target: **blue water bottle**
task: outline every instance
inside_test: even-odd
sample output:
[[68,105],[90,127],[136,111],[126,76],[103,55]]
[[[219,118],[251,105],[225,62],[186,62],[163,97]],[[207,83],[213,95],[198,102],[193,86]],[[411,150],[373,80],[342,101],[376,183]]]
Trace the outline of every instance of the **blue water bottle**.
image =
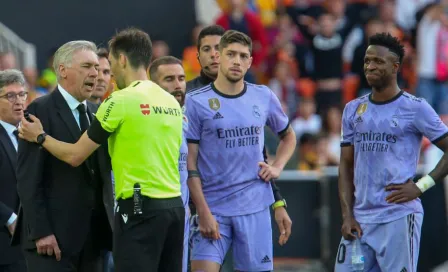
[[[352,250],[351,262],[352,270],[354,272],[363,272],[364,270],[364,265],[365,259],[362,250],[361,246],[361,242],[359,238],[355,238],[357,239],[353,241]],[[358,237],[357,233],[355,233],[356,237]]]

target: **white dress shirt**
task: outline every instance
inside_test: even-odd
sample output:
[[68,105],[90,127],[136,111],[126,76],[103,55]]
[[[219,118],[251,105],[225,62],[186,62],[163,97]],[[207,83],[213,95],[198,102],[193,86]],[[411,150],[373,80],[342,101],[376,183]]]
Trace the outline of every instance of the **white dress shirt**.
[[[84,102],[80,102],[69,93],[60,85],[58,85],[58,88],[61,94],[67,103],[79,127],[80,127],[79,112],[77,108],[81,103],[86,107],[86,111],[87,109],[87,104],[86,100],[82,101]],[[90,120],[89,116],[86,120]]]

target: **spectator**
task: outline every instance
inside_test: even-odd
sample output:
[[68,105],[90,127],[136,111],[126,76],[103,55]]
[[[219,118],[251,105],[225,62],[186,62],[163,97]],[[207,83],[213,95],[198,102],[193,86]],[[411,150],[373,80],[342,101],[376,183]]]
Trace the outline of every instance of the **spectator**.
[[317,134],[321,129],[322,122],[320,116],[316,114],[316,107],[315,102],[312,98],[302,99],[299,103],[299,116],[292,121],[291,125],[295,132],[298,139],[300,139],[301,135],[305,133]]
[[291,119],[295,117],[297,113],[297,104],[299,99],[298,96],[298,92],[296,88],[296,82],[294,78],[291,73],[289,66],[285,61],[280,61],[282,62],[278,62],[275,68],[275,77],[270,80],[269,85],[272,91],[276,94],[280,101],[286,105],[287,110],[289,118]]
[[[252,63],[252,67],[259,70],[267,54],[268,44],[267,36],[264,28],[259,16],[248,9],[246,0],[229,0],[229,10],[225,12],[217,19],[216,24],[221,25],[224,29],[228,30],[230,29],[239,31],[251,37],[253,44],[252,55],[253,59]],[[247,79],[253,80],[250,75]]]
[[308,171],[317,170],[319,167],[318,161],[317,146],[317,139],[315,135],[309,133],[305,133],[300,136],[299,140],[298,151],[297,149],[298,157],[298,163],[297,170],[304,171]]

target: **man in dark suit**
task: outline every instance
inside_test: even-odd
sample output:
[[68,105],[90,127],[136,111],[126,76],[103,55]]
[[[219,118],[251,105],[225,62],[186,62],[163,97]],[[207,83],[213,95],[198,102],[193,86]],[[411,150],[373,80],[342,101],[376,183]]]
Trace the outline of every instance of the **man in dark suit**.
[[[23,211],[23,222],[19,221],[21,225],[20,240],[23,246],[25,258],[30,271],[57,272],[61,271],[98,272],[102,270],[101,250],[111,249],[112,239],[111,226],[114,204],[112,195],[111,164],[106,148],[100,149],[81,165],[75,168],[52,156],[37,144],[19,140],[18,163],[17,167],[18,189]],[[58,88],[50,94],[37,99],[27,107],[31,114],[38,116],[46,130],[54,137],[65,142],[75,143],[88,127],[98,106],[86,101],[94,89],[99,66],[95,44],[85,41],[71,41],[58,48],[54,58],[54,69],[58,78]]]
[[27,96],[25,89],[25,80],[23,75],[20,71],[14,70],[0,71],[0,174],[1,172],[0,184],[0,272],[26,272],[26,265],[19,245],[14,246],[10,246],[11,236],[14,232],[17,220],[17,216],[19,205],[19,198],[17,192],[17,183],[15,170],[17,161],[17,150],[18,146],[17,137],[17,127],[23,115],[24,106]]

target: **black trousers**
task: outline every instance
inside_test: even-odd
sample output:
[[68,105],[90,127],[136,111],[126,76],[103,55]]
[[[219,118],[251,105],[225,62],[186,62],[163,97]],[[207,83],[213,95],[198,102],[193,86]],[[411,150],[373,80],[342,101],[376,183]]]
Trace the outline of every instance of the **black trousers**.
[[24,259],[21,259],[11,264],[4,265],[0,265],[0,272],[27,272],[26,263]]
[[169,205],[172,207],[156,207],[150,204],[157,200],[152,199],[148,202],[144,201],[143,215],[134,215],[127,200],[119,200],[115,216],[115,220],[113,249],[114,264],[117,272],[144,272],[148,271],[161,272],[182,272],[183,243],[185,219],[185,211],[180,197],[173,200],[174,205]]
[[96,238],[89,235],[83,249],[79,254],[67,255],[67,253],[61,252],[61,260],[57,262],[55,255],[51,256],[38,254],[36,249],[30,250],[24,250],[24,254],[29,272],[102,272],[103,268],[103,264],[102,257],[99,250],[94,247],[93,239]]

